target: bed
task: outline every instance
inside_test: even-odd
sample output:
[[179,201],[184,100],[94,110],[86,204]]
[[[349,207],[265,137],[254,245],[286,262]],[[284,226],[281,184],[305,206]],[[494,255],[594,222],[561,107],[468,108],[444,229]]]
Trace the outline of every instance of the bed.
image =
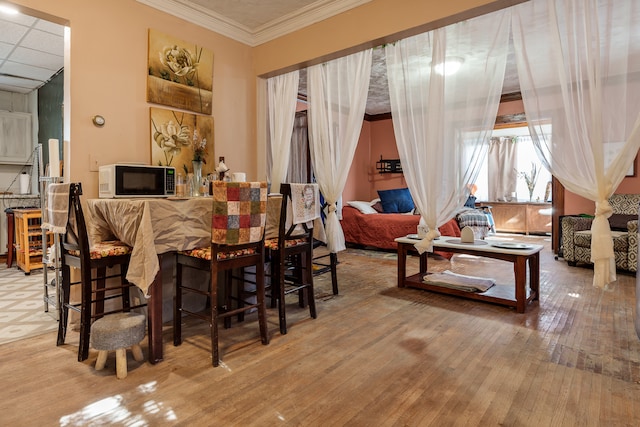
[[[346,243],[359,246],[391,250],[397,249],[397,244],[393,239],[416,233],[421,216],[408,213],[363,213],[357,208],[347,205],[342,208],[342,219],[341,223]],[[448,236],[460,236],[460,229],[456,220],[452,219],[439,228],[440,234]]]

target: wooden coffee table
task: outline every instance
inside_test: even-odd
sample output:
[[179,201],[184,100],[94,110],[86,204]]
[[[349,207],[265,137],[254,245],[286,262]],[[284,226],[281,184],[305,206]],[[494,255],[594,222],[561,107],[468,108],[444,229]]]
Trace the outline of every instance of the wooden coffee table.
[[[471,299],[489,302],[516,308],[517,313],[524,313],[528,302],[539,300],[539,254],[544,245],[531,244],[515,245],[511,248],[497,247],[492,245],[488,239],[485,243],[471,244],[459,243],[460,238],[439,238],[433,242],[434,249],[457,253],[467,254],[513,262],[515,283],[513,288],[502,285],[495,285],[485,292],[470,292],[424,283],[422,278],[427,272],[427,252],[419,255],[420,259],[419,273],[407,276],[406,267],[407,254],[418,254],[414,246],[418,240],[405,237],[395,239],[398,245],[398,287],[409,287],[423,289],[444,294],[454,295]],[[526,289],[527,263],[529,267],[529,287]]]

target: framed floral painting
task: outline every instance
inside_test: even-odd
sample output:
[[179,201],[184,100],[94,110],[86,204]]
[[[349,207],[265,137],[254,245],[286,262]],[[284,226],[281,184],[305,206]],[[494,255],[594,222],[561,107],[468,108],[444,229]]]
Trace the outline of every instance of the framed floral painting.
[[153,165],[174,166],[177,172],[186,174],[193,172],[193,161],[203,161],[202,170],[204,176],[215,171],[213,134],[214,136],[213,120],[212,116],[203,116],[179,111],[150,107],[150,114],[151,156]]
[[211,51],[195,44],[181,40],[153,29],[149,29],[147,93],[147,101],[154,103],[204,114],[211,115],[212,111],[213,55]]

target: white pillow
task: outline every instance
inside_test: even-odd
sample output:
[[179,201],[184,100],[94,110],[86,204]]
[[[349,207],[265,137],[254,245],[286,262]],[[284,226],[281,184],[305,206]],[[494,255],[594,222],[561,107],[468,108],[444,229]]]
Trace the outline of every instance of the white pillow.
[[374,214],[379,213],[371,206],[370,202],[358,201],[348,201],[347,204],[359,210],[361,213],[366,214]]

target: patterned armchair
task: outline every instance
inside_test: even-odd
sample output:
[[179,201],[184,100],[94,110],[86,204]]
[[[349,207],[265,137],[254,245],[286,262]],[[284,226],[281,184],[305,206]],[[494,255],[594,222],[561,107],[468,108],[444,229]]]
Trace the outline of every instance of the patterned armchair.
[[[640,204],[640,194],[613,194],[609,200],[613,210],[613,214],[609,220],[612,232],[616,268],[636,273],[638,266],[638,211]],[[575,266],[578,262],[585,263],[590,263],[591,231],[592,218],[573,216],[565,216],[562,220],[562,246],[563,256],[570,266]]]

